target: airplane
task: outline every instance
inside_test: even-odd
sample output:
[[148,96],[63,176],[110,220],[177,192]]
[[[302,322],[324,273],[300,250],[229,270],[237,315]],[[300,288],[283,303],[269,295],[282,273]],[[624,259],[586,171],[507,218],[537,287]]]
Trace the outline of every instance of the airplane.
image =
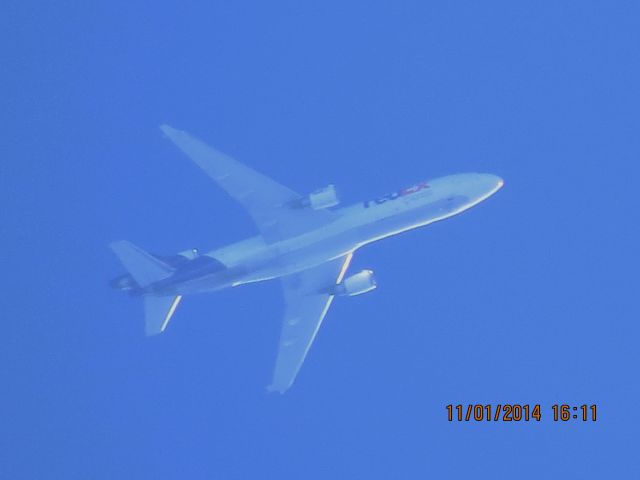
[[113,287],[143,298],[145,310],[145,330],[147,335],[155,335],[165,331],[183,295],[214,291],[250,283],[276,279],[281,281],[286,306],[273,378],[268,390],[283,393],[292,386],[335,296],[353,296],[372,291],[377,285],[372,270],[364,270],[346,277],[354,252],[367,244],[457,215],[495,194],[503,185],[503,180],[496,175],[475,173],[456,174],[422,182],[380,197],[337,209],[339,202],[335,187],[331,185],[306,195],[301,195],[214,149],[188,133],[161,124],[161,132],[224,190],[247,210],[260,234],[203,254],[193,249],[166,256],[153,255],[126,241],[113,242],[110,246],[129,273],[111,281]]

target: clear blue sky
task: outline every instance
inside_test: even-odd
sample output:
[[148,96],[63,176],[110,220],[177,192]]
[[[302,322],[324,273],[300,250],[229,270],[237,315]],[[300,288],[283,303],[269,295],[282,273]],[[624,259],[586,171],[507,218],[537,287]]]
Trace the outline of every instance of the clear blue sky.
[[[638,375],[638,226],[640,38],[638,2],[399,2],[254,2],[6,2],[0,8],[1,59],[0,216],[2,334],[0,338],[0,479],[222,478],[640,478],[637,433],[640,422]],[[188,131],[302,193],[334,182],[348,204],[432,177],[469,170],[500,174],[507,184],[494,198],[459,217],[362,249],[351,267],[375,269],[380,288],[368,295],[335,301],[295,386],[284,396],[265,394],[275,357],[283,306],[277,282],[185,299],[165,336],[144,338],[141,303],[107,288],[108,279],[122,272],[107,244],[125,238],[155,252],[217,247],[255,233],[249,217],[168,142],[157,128],[163,121]],[[546,416],[540,423],[448,423],[445,412],[447,403],[540,403]],[[551,403],[598,404],[600,417],[596,423],[554,423],[549,416]]]

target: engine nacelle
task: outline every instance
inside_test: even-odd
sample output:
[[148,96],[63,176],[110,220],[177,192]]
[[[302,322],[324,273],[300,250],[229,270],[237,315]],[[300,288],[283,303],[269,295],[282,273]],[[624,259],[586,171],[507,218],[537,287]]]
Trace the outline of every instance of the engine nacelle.
[[324,209],[338,205],[339,201],[336,190],[334,185],[328,185],[327,187],[317,190],[312,193],[308,196],[309,204],[314,210]]
[[178,255],[179,255],[186,258],[186,259],[190,260],[194,259],[199,256],[199,252],[197,248],[193,248],[191,249],[179,252]]
[[319,210],[329,208],[340,204],[334,184],[329,186],[319,189],[304,197],[293,200],[288,204],[292,208],[311,208],[315,210]]
[[353,296],[363,294],[375,289],[377,286],[372,270],[364,270],[349,277],[336,286],[335,291],[336,295],[344,295]]

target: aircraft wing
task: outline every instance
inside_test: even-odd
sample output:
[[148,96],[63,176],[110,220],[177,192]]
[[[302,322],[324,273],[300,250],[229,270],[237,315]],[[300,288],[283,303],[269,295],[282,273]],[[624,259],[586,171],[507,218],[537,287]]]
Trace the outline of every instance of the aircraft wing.
[[189,157],[231,196],[247,209],[267,243],[272,243],[282,239],[289,238],[320,227],[334,220],[335,214],[325,210],[313,210],[309,208],[294,208],[291,203],[302,198],[299,194],[238,162],[232,158],[214,149],[186,132],[175,129],[167,125],[161,125],[161,129],[172,142]]
[[278,391],[283,394],[292,384],[310,348],[333,299],[333,295],[322,291],[342,281],[351,260],[353,254],[350,253],[342,257],[301,272],[284,277],[282,279],[286,308],[272,384],[267,388],[271,391]]

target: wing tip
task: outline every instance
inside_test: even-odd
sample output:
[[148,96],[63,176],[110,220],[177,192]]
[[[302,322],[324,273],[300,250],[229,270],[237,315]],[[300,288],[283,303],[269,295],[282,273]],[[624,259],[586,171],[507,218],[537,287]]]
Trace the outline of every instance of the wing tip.
[[173,134],[180,132],[166,123],[162,123],[159,127],[162,132],[167,136],[169,137]]
[[113,241],[108,244],[108,247],[113,250],[117,250],[120,246],[128,244],[129,242],[125,240],[116,240],[118,241]]
[[282,395],[283,394],[287,391],[288,387],[276,386],[278,385],[271,384],[266,387],[267,394],[268,393],[272,393],[276,392]]

